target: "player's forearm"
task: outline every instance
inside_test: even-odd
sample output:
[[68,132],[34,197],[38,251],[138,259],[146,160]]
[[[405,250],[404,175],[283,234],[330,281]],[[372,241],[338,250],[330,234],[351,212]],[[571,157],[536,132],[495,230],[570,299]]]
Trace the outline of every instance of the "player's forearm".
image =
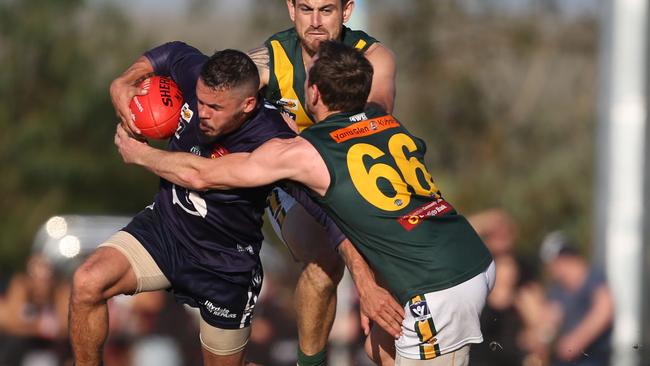
[[118,123],[116,130],[114,142],[125,163],[138,165],[147,169],[160,177],[178,185],[194,190],[205,190],[207,186],[204,176],[210,171],[210,163],[213,159],[208,159],[184,152],[173,152],[157,149],[150,146],[145,142],[139,141],[129,136],[125,129]]
[[210,159],[183,152],[171,152],[153,148],[148,145],[129,136],[125,129],[118,124],[114,140],[116,146],[123,159],[126,163],[140,165],[172,183],[194,190],[242,188],[263,186],[285,178],[291,178],[292,167],[295,160],[291,154],[281,159],[281,148],[287,146],[285,142],[272,140],[259,147],[252,153],[233,153],[214,159]]
[[128,69],[114,80],[113,83],[125,83],[129,85],[134,85],[138,80],[153,74],[154,73],[154,69],[148,58],[144,56],[140,56]]
[[250,154],[242,153],[233,154],[217,159],[210,159],[183,152],[172,152],[161,150],[146,146],[134,161],[134,163],[142,166],[162,178],[180,186],[197,191],[203,191],[211,189],[231,189],[235,188],[260,186],[271,182],[256,180],[254,172],[246,168],[246,160]]
[[158,176],[175,184],[190,189],[199,191],[208,189],[207,182],[202,176],[206,159],[189,153],[179,152],[171,152],[158,149],[144,145],[141,151],[132,162],[145,168]]
[[141,56],[123,73],[112,81],[109,89],[111,100],[117,115],[128,131],[134,135],[139,135],[140,132],[133,122],[133,115],[129,107],[129,104],[134,95],[139,95],[146,94],[146,90],[136,87],[137,82],[142,78],[146,77],[152,74],[154,70],[150,62],[145,56]]
[[373,272],[372,271],[365,260],[362,256],[348,239],[344,239],[338,247],[338,250],[351,274],[351,275],[360,294],[363,294],[368,285],[376,285]]

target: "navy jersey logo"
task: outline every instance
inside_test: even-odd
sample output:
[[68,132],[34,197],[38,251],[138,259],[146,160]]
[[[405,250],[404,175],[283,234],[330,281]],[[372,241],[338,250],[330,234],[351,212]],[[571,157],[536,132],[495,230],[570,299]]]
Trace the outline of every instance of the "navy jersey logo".
[[207,203],[197,192],[188,190],[185,188],[174,185],[172,187],[172,196],[173,204],[175,204],[182,208],[186,212],[194,216],[205,218],[207,215]]
[[185,128],[192,118],[194,113],[190,108],[188,103],[185,103],[182,107],[178,126],[175,132],[175,135],[176,139],[180,139],[180,136]]
[[181,113],[181,118],[185,121],[189,123],[194,113],[190,108],[188,103],[186,103],[182,106]]

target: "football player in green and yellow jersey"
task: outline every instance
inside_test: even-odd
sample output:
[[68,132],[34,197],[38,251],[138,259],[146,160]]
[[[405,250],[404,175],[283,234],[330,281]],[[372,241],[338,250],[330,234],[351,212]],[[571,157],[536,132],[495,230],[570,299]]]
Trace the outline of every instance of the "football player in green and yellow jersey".
[[[373,84],[367,102],[378,106],[391,113],[394,106],[396,69],[394,56],[390,50],[363,31],[350,29],[344,25],[351,17],[355,5],[353,0],[286,0],[288,11],[294,27],[271,36],[260,47],[247,52],[258,66],[263,95],[283,110],[287,120],[299,132],[313,124],[315,119],[306,108],[304,85],[306,77],[306,64],[317,51],[320,43],[329,40],[338,40],[363,52],[374,68]],[[343,264],[338,255],[325,244],[326,236],[310,215],[280,188],[275,188],[269,197],[267,212],[275,232],[284,242],[296,260],[306,264],[296,286],[295,297],[300,350],[299,355],[299,364],[319,364],[323,361],[328,338],[334,319],[336,304],[336,289],[343,272]],[[326,249],[314,251],[313,242],[323,243],[317,247]],[[369,325],[364,321],[364,331],[369,332]]]

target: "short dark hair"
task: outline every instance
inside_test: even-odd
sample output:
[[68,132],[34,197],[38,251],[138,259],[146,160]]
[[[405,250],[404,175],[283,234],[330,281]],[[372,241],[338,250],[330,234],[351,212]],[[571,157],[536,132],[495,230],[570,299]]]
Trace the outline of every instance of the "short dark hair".
[[352,47],[336,41],[325,41],[320,43],[316,61],[309,71],[309,86],[316,85],[325,104],[331,111],[351,112],[363,110],[370,92],[373,74],[373,67],[361,52]]
[[225,49],[214,53],[206,62],[203,66],[200,73],[200,77],[207,86],[215,90],[220,90],[238,88],[242,87],[249,88],[246,92],[255,94],[258,90],[260,81],[257,67],[247,54],[237,50],[229,49]]

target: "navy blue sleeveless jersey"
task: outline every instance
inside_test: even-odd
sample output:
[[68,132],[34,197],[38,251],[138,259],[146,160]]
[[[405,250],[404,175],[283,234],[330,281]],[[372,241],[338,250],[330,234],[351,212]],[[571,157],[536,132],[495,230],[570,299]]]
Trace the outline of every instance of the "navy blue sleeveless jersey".
[[[249,275],[239,276],[249,272],[259,264],[259,253],[263,237],[261,232],[262,216],[270,186],[230,190],[191,191],[161,179],[159,191],[155,198],[154,211],[177,246],[174,250],[198,267],[217,273],[220,277],[235,283],[247,284]],[[216,158],[232,152],[250,152],[268,140],[275,137],[286,138],[294,137],[295,133],[289,128],[275,108],[260,98],[257,109],[251,118],[235,131],[210,142],[204,142],[201,137],[195,89],[202,65],[209,58],[196,49],[181,42],[170,42],[145,53],[157,75],[169,76],[177,83],[183,94],[184,100],[178,128],[169,141],[168,150],[187,152],[207,158]]]
[[[123,230],[133,235],[150,254],[171,284],[171,290],[179,301],[199,308],[202,317],[211,325],[226,329],[235,329],[249,326],[256,300],[261,288],[263,273],[259,256],[263,238],[261,230],[263,211],[271,186],[229,190],[190,191],[161,178],[160,187],[153,204],[136,216]],[[250,152],[271,138],[290,138],[296,135],[287,125],[277,109],[259,97],[257,110],[239,129],[209,142],[203,138],[199,128],[196,87],[201,68],[208,58],[196,49],[181,42],[170,42],[145,53],[157,75],[169,76],[177,83],[183,94],[184,100],[177,130],[169,141],[168,150],[186,152],[211,159],[235,152]],[[309,197],[302,188],[294,187],[289,191],[327,230],[330,242],[335,245],[345,238],[340,230]]]

